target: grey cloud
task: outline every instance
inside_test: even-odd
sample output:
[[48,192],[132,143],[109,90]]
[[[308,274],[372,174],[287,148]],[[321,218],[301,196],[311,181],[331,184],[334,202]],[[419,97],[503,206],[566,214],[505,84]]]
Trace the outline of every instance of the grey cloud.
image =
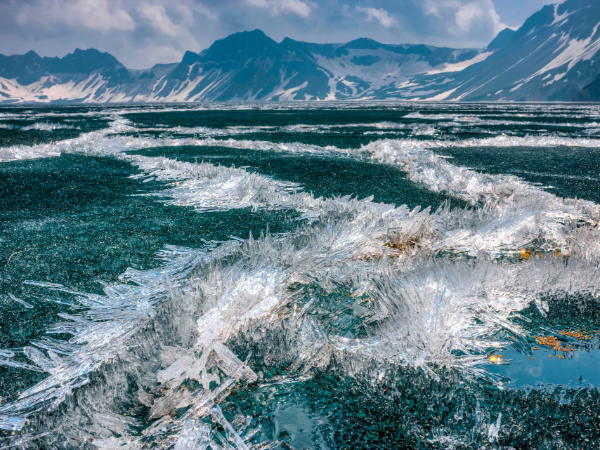
[[[186,50],[199,51],[231,33],[259,28],[278,42],[285,37],[312,42],[344,42],[361,37],[369,37],[386,43],[422,43],[440,46],[461,47],[486,46],[504,24],[515,26],[548,1],[496,0],[432,0],[179,0],[175,2],[168,0],[0,0],[0,54],[24,53],[32,49],[44,56],[61,56],[78,48],[93,47],[112,54],[130,68],[145,68],[154,64],[178,61]],[[506,3],[515,3],[511,10]],[[522,17],[514,17],[517,10]],[[522,3],[532,6],[527,10]]]

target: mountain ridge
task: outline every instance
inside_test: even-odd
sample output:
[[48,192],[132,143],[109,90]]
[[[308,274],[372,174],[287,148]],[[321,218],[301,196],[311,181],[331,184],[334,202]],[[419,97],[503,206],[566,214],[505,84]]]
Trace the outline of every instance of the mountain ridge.
[[484,49],[455,49],[416,44],[385,44],[363,37],[345,43],[331,44],[315,44],[286,38],[278,43],[259,30],[236,33],[216,41],[208,48],[198,53],[187,51],[179,63],[154,65],[151,69],[129,70],[111,55],[94,49],[77,50],[62,58],[41,57],[34,52],[10,56],[0,55],[0,103],[41,102],[69,103],[74,102],[144,102],[344,100],[515,101],[545,101],[600,100],[600,58],[596,61],[595,55],[600,48],[600,3],[593,0],[568,0],[559,4],[545,6],[526,20],[518,30],[505,29]]
[[[383,44],[368,38],[359,38],[344,44],[315,44],[285,38],[279,44],[259,30],[236,33],[218,41],[198,54],[188,50],[179,63],[156,65],[149,69],[129,70],[109,54],[92,49],[76,51],[62,58],[43,58],[32,52],[26,55],[0,56],[0,100],[7,103],[27,101],[56,102],[179,101],[270,101],[295,99],[322,100],[344,99],[368,91],[373,81],[364,81],[373,65],[380,66],[395,79],[405,79],[407,74],[417,73],[447,64],[468,62],[483,53],[486,49],[453,49],[422,45],[401,45]],[[80,64],[80,70],[72,77],[73,70],[60,70],[62,60],[64,66],[74,67],[75,62]],[[348,67],[349,73],[341,77],[334,74]],[[377,79],[380,70],[370,74],[370,78]],[[97,56],[96,67],[89,60],[92,56]],[[32,60],[25,65],[21,61],[28,58]],[[9,68],[21,68],[20,74]],[[50,89],[54,97],[47,96]]]
[[415,83],[426,83],[434,89],[434,95],[448,94],[443,99],[469,101],[572,101],[582,89],[589,85],[600,75],[600,60],[594,58],[600,47],[600,3],[593,0],[568,0],[562,3],[545,6],[526,20],[522,27],[516,31],[508,43],[492,55],[483,63],[471,66],[453,76],[450,81],[444,80],[444,87],[434,88],[440,84],[441,78],[418,76],[411,80]]

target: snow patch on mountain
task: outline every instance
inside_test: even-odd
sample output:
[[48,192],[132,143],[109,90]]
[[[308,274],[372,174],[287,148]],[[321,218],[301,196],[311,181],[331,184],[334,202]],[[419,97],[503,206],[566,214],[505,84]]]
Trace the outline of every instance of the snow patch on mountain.
[[440,73],[457,72],[461,71],[472,65],[483,61],[493,54],[493,52],[483,52],[485,53],[480,53],[474,58],[470,60],[465,61],[458,63],[450,64],[446,63],[442,68],[437,68],[431,71],[427,72],[428,75],[438,74]]
[[560,45],[555,52],[562,51],[559,55],[540,70],[533,75],[536,76],[543,74],[549,71],[563,66],[568,65],[567,72],[571,70],[579,61],[592,59],[600,48],[600,39],[593,40],[596,36],[600,22],[594,28],[588,38],[580,40],[576,38],[568,40],[569,36],[563,33],[560,39]]

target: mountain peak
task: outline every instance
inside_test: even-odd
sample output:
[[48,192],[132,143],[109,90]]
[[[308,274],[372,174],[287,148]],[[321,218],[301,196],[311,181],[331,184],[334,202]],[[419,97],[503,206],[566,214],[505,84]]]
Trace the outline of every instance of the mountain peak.
[[297,41],[291,38],[287,37],[286,37],[282,40],[281,44],[284,45],[294,45],[303,43],[301,41]]
[[200,60],[201,56],[198,54],[194,52],[190,51],[186,51],[182,59],[182,63],[186,65],[190,65]]
[[353,49],[370,50],[376,50],[382,47],[382,44],[372,39],[363,37],[355,40],[351,41],[344,45],[345,48]]
[[515,35],[516,31],[509,28],[506,28],[499,33],[492,41],[487,48],[489,50],[497,50],[506,46]]
[[205,57],[209,60],[216,61],[234,60],[236,61],[248,59],[266,51],[275,49],[278,45],[275,41],[267,36],[260,30],[257,29],[252,31],[246,31],[233,34],[223,39],[216,41],[208,50]]
[[254,29],[256,30],[247,31],[236,33],[235,34],[250,36],[259,36],[263,38],[270,39],[263,31],[259,29]]
[[514,39],[518,39],[540,28],[553,22],[555,15],[557,5],[545,5],[542,9],[535,13],[527,19],[523,25],[516,32],[513,37]]
[[98,50],[94,48],[84,49],[76,48],[73,53],[73,55],[81,56],[90,55],[105,55],[109,53],[103,53]]
[[105,53],[93,48],[83,50],[78,48],[72,53],[68,54],[62,58],[47,58],[46,61],[51,72],[60,73],[75,73],[79,72],[88,73],[98,69],[109,68],[124,68],[124,66],[114,57],[108,53]]

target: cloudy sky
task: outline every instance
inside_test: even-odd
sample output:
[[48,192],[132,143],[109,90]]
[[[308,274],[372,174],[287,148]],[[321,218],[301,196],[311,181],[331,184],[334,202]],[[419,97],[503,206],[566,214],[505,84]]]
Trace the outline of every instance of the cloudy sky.
[[111,53],[130,69],[148,68],[154,64],[179,61],[186,50],[199,51],[210,46],[216,40],[236,32],[259,28],[278,42],[287,37],[298,40],[323,43],[346,42],[359,37],[368,37],[386,43],[420,43],[457,48],[486,46],[499,31],[507,27],[516,28],[545,4],[557,3],[558,0],[74,0],[0,0],[0,53],[7,55],[24,53],[32,49],[43,56],[63,56],[77,48],[94,48]]

